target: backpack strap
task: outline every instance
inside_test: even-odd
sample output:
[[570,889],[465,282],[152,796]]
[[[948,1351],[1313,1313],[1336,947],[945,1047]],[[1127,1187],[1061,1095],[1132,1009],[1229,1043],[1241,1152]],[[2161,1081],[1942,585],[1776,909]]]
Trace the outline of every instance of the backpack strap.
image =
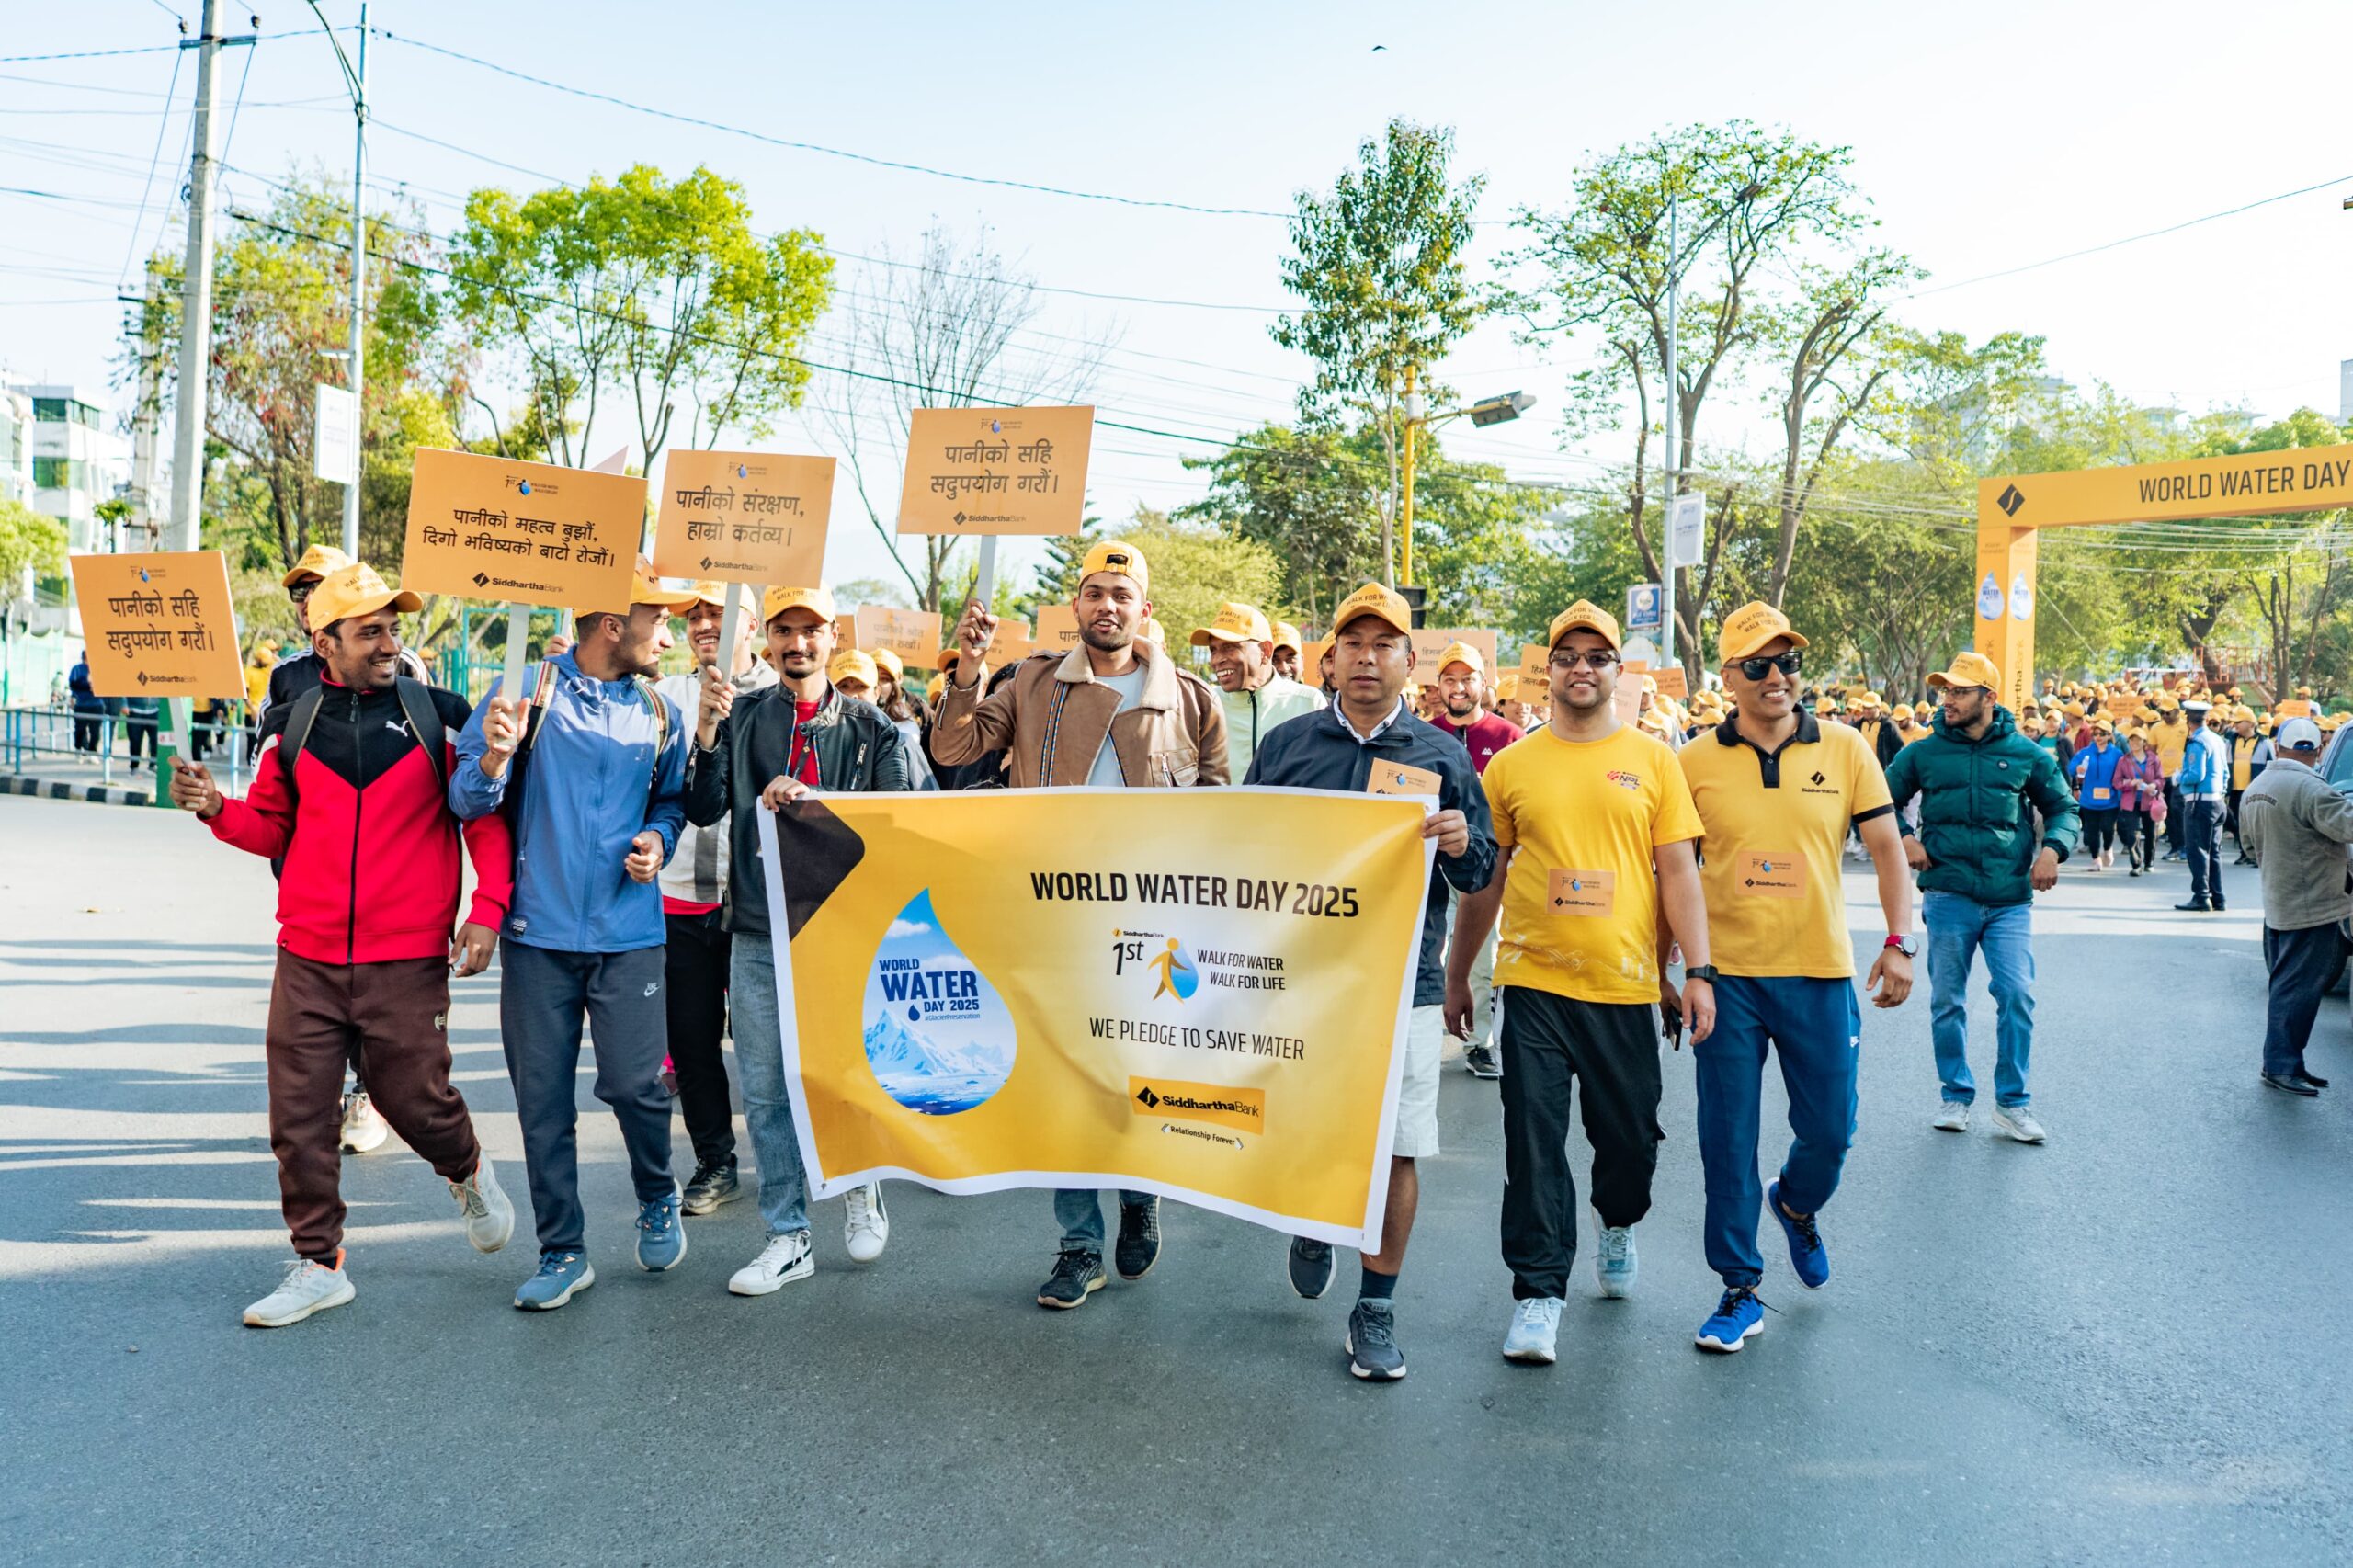
[[324,686],[315,686],[294,700],[289,710],[287,722],[279,736],[278,751],[281,777],[291,806],[299,812],[300,783],[296,766],[312,732],[324,699]]
[[526,712],[523,733],[508,766],[506,788],[501,798],[501,811],[513,822],[520,812],[526,767],[552,696],[555,668],[551,660],[542,660],[540,665],[530,704]]
[[438,784],[447,790],[446,728],[427,687],[405,675],[395,677],[395,692],[405,722],[426,754]]

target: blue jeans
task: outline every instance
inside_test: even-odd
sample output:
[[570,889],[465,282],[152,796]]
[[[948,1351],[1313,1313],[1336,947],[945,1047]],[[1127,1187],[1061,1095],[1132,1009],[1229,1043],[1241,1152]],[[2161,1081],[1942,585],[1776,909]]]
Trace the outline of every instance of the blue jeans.
[[[1097,1192],[1093,1189],[1055,1189],[1053,1196],[1053,1214],[1063,1231],[1059,1250],[1065,1252],[1089,1251],[1100,1255],[1104,1247],[1106,1227]],[[1149,1204],[1154,1199],[1152,1194],[1122,1190],[1119,1195],[1123,1207]]]
[[1793,1139],[1780,1170],[1783,1201],[1793,1213],[1817,1214],[1836,1191],[1856,1124],[1860,1010],[1851,979],[1724,976],[1715,984],[1716,1023],[1709,1038],[1693,1047],[1699,1111],[1698,1129],[1705,1181],[1704,1244],[1708,1264],[1730,1288],[1754,1288],[1761,1281],[1763,1262],[1756,1242],[1763,1194],[1757,1162],[1762,1078],[1768,1041],[1779,1058]]
[[2002,1107],[2029,1104],[2028,1074],[2032,1042],[2034,961],[2031,948],[2031,903],[1985,906],[1958,893],[1928,891],[1921,898],[1932,993],[1931,1018],[1934,1052],[1945,1100],[1972,1104],[1976,1089],[1966,1061],[1968,985],[1976,952],[1984,950],[1996,1011],[1995,1098]]
[[728,1003],[746,1126],[759,1179],[759,1209],[770,1236],[808,1231],[808,1186],[781,1061],[781,1035],[772,946],[767,933],[743,935],[732,943]]

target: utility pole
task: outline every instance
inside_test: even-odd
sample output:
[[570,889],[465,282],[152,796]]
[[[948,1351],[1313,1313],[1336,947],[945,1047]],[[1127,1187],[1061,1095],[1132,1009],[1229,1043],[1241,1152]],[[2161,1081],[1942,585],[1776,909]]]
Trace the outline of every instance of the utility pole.
[[[140,358],[137,399],[133,423],[132,520],[145,536],[142,548],[155,549],[160,541],[161,521],[156,516],[155,484],[163,350],[160,344],[149,343],[145,328],[156,318],[159,285],[151,270],[144,301],[133,324],[132,337]],[[123,546],[118,536],[111,548],[119,552]]]
[[1661,551],[1663,610],[1660,648],[1662,667],[1676,663],[1677,588],[1672,516],[1677,487],[1679,402],[1677,381],[1677,345],[1679,284],[1678,204],[1677,194],[1670,192],[1667,209],[1668,257],[1667,266],[1666,340],[1665,354],[1665,404],[1666,408],[1665,444],[1665,497],[1662,508]]
[[219,30],[220,0],[203,0],[200,37],[181,46],[199,49],[199,63],[192,132],[193,153],[188,184],[188,237],[182,290],[181,330],[177,367],[169,548],[180,551],[199,549],[210,347],[210,315],[212,289],[214,131],[216,95],[215,62],[222,41]]
[[364,233],[365,134],[367,123],[368,5],[362,0],[359,11],[358,59],[356,74],[346,64],[353,90],[356,126],[350,263],[348,385],[353,403],[353,482],[345,486],[342,528],[342,549],[354,561],[359,558],[361,434],[360,406],[364,383],[364,283],[366,256]]

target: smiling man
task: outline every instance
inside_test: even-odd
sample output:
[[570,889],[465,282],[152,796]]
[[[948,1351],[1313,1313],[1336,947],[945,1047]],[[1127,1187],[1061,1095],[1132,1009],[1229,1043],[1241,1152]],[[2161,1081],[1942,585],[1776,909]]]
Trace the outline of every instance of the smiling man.
[[1324,707],[1322,695],[1279,673],[1273,660],[1273,632],[1265,617],[1255,606],[1235,602],[1222,603],[1212,624],[1191,633],[1191,645],[1207,648],[1224,713],[1230,772],[1237,777],[1246,773],[1261,739],[1282,722]]

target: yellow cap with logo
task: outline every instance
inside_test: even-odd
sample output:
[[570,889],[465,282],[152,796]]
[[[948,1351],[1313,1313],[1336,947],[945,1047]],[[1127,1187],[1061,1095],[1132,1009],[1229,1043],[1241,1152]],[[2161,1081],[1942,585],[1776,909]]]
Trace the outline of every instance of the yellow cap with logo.
[[1226,602],[1221,604],[1211,626],[1194,630],[1189,640],[1192,646],[1204,647],[1214,642],[1272,642],[1272,631],[1265,615],[1255,607],[1241,602]]
[[835,601],[829,590],[822,586],[798,586],[779,585],[767,588],[762,600],[762,618],[764,625],[789,609],[802,608],[813,612],[829,625],[836,619]]
[[1934,690],[1951,687],[1995,688],[1999,684],[1999,669],[1992,660],[1976,652],[1963,652],[1955,655],[1947,670],[1929,674],[1927,684]]
[[1809,645],[1806,638],[1795,632],[1786,616],[1777,608],[1760,601],[1751,601],[1731,613],[1722,622],[1719,634],[1720,664],[1729,664],[1754,655],[1756,651],[1779,638],[1786,638],[1793,649],[1802,649]]
[[353,564],[352,558],[337,548],[322,544],[312,544],[302,554],[290,570],[282,576],[282,587],[290,588],[306,576],[323,578],[337,570]]
[[630,598],[626,606],[591,605],[574,607],[576,615],[622,613],[640,605],[657,606],[674,614],[682,613],[697,602],[699,596],[693,590],[679,591],[665,587],[648,559],[642,555],[637,558],[631,579]]
[[389,607],[401,613],[415,613],[422,608],[422,597],[412,591],[389,587],[375,569],[363,563],[352,563],[335,569],[324,575],[313,591],[309,603],[309,623],[317,631],[343,619],[369,615]]
[[829,680],[837,686],[847,679],[861,682],[870,691],[878,684],[878,672],[875,659],[860,650],[847,649],[837,652],[828,665],[826,673]]
[[1298,628],[1290,624],[1278,621],[1272,624],[1272,644],[1275,649],[1288,648],[1295,653],[1303,654],[1303,643]]
[[1580,599],[1552,619],[1548,628],[1547,648],[1556,646],[1567,632],[1577,630],[1588,630],[1603,637],[1613,651],[1621,648],[1621,638],[1618,620],[1606,610],[1587,600]]
[[1141,592],[1149,592],[1149,566],[1141,552],[1124,541],[1108,540],[1097,543],[1089,550],[1082,562],[1080,575],[1083,584],[1085,577],[1099,573],[1112,573],[1125,575],[1133,580]]
[[1441,653],[1437,662],[1437,672],[1442,676],[1448,666],[1458,663],[1466,665],[1472,674],[1483,676],[1486,673],[1483,656],[1478,649],[1463,642],[1458,641],[1449,644]]
[[1335,610],[1332,621],[1333,636],[1336,638],[1353,620],[1370,615],[1401,633],[1410,635],[1413,629],[1410,608],[1403,597],[1381,584],[1366,584],[1347,597]]

